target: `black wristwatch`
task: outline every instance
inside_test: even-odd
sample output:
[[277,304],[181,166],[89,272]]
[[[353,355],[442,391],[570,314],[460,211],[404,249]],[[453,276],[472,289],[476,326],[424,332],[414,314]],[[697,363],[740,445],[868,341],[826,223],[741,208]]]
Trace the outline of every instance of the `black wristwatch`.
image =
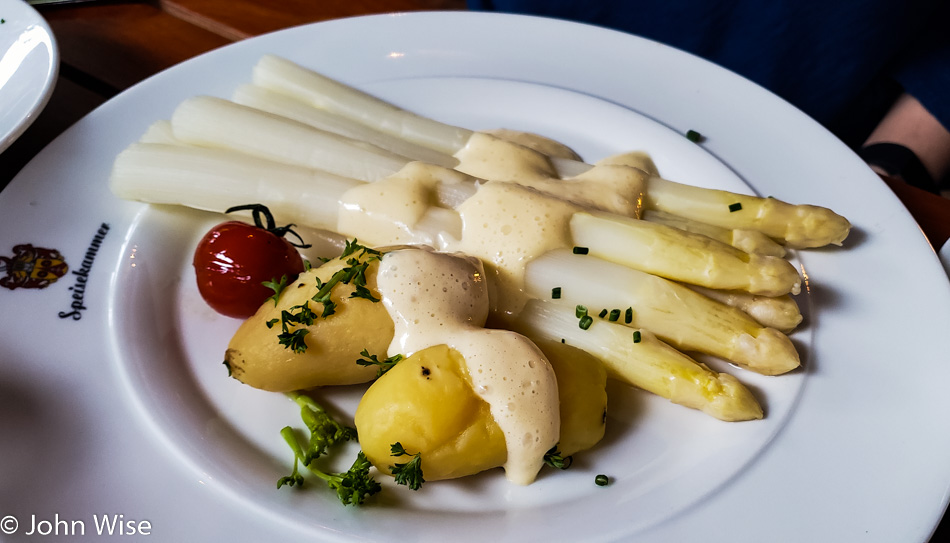
[[916,154],[909,149],[901,145],[893,143],[875,143],[861,148],[857,153],[864,161],[870,165],[876,166],[891,176],[898,178],[915,187],[936,194],[940,194],[937,185]]

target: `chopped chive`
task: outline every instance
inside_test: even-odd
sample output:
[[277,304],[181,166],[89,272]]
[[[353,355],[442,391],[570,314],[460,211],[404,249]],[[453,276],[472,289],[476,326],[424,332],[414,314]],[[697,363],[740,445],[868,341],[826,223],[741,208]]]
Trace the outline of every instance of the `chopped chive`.
[[560,299],[561,297],[561,287],[554,287],[552,290],[552,299]]
[[599,318],[604,318],[606,317],[608,313],[607,309],[603,309],[599,314]]
[[558,445],[557,444],[550,449],[543,455],[543,463],[554,468],[564,470],[569,468],[573,462],[573,458],[570,456],[563,456],[557,449]]
[[620,310],[618,309],[614,309],[610,311],[609,316],[609,321],[614,322],[616,322],[619,318],[620,314]]
[[702,139],[702,135],[698,131],[692,130],[688,130],[686,133],[686,138],[690,141],[694,143],[698,143]]
[[563,338],[560,340],[562,344],[565,343],[565,339]]
[[585,306],[581,305],[577,305],[575,309],[575,317],[577,318],[581,318],[588,315],[588,310]]
[[625,312],[625,323],[629,324],[632,322],[633,316],[633,312],[632,307],[628,307]]
[[574,247],[573,248],[573,254],[584,255],[588,254],[589,252],[589,248],[585,247],[580,247],[576,246]]
[[607,486],[609,483],[609,479],[607,475],[602,474],[598,474],[595,478],[595,484],[599,486]]
[[730,212],[734,212],[738,211],[742,209],[742,207],[741,203],[737,202],[729,205],[729,210]]
[[639,331],[634,331],[632,335],[633,341],[633,343],[637,343],[641,342],[641,332]]
[[585,315],[580,318],[579,325],[581,329],[585,330],[589,329],[593,321],[593,319],[589,315]]

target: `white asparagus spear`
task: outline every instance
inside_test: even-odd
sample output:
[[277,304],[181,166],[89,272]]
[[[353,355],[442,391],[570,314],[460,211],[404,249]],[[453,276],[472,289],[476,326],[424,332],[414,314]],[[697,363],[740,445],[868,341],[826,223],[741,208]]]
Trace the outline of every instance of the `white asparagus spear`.
[[[285,221],[314,227],[335,229],[336,203],[342,193],[362,184],[357,181],[245,156],[230,151],[157,144],[134,144],[117,158],[111,181],[113,191],[121,197],[160,203],[181,204],[196,208],[221,212],[234,205],[250,202],[266,204]],[[572,260],[561,257],[556,253],[543,256],[528,264],[525,280],[529,294],[544,297],[555,286],[563,286],[566,300],[584,294],[576,303],[635,306],[637,322],[684,349],[708,352],[765,373],[781,373],[798,365],[797,355],[785,336],[772,334],[749,319],[738,318],[739,311],[722,306],[681,286],[662,279],[588,256]],[[430,215],[434,232],[453,228],[443,215]]]
[[314,107],[294,98],[254,85],[241,85],[235,90],[232,99],[235,103],[250,107],[306,124],[317,129],[371,144],[398,155],[411,159],[454,169],[459,161],[451,155],[439,152],[418,144],[383,133],[368,126]]
[[575,213],[571,220],[571,231],[575,245],[586,247],[591,255],[636,269],[671,279],[716,289],[739,290],[766,296],[779,296],[800,291],[801,279],[794,267],[787,261],[778,257],[749,254],[702,235],[692,234],[676,228],[652,222],[615,216],[609,218],[601,213]]
[[139,143],[155,143],[173,145],[183,145],[183,142],[175,138],[170,121],[164,120],[160,120],[151,124],[143,135],[139,139]]
[[335,229],[337,225],[338,201],[342,194],[362,182],[323,172],[266,160],[229,150],[151,143],[137,143],[130,146],[116,157],[110,179],[110,189],[120,198],[159,204],[173,204],[222,213],[231,206],[262,202],[284,222],[308,225],[315,228]]
[[763,326],[775,329],[787,334],[793,331],[803,320],[803,316],[795,299],[787,295],[774,297],[755,295],[746,292],[711,289],[694,285],[685,285],[691,289],[721,303],[741,310]]
[[810,205],[793,205],[774,198],[762,198],[718,190],[695,187],[651,176],[647,184],[645,207],[662,211],[724,228],[735,229],[749,229],[759,231],[794,248],[813,248],[831,244],[840,246],[850,231],[850,223],[843,217],[826,208]]
[[[387,178],[418,158],[402,156],[378,146],[314,127],[296,120],[218,98],[200,96],[186,100],[176,108],[171,120],[172,136],[178,141],[198,146],[226,148],[264,158],[371,182]],[[617,169],[611,166],[590,169],[576,178],[561,180],[556,178],[548,157],[528,148],[480,132],[472,138],[485,141],[501,150],[514,153],[520,162],[533,161],[532,175],[522,179],[509,179],[584,205],[594,205],[605,210],[633,216],[638,215],[646,176],[639,170],[625,170],[625,174],[600,175],[604,170]],[[453,156],[441,155],[435,166],[449,162],[461,166]],[[476,168],[484,159],[469,160],[469,165]],[[469,176],[469,183],[476,183],[478,178]],[[602,195],[594,201],[589,198],[597,194]]]
[[623,165],[639,169],[651,176],[661,176],[650,154],[643,151],[629,151],[623,153],[612,155],[601,159],[596,162],[597,165],[611,164],[614,165]]
[[[850,231],[850,222],[826,208],[809,205],[792,205],[773,199],[756,197],[684,185],[653,176],[647,192],[647,207],[726,228],[755,229],[792,247],[807,248],[842,243]],[[253,70],[255,84],[292,96],[314,106],[368,125],[397,137],[430,147],[441,152],[454,154],[465,147],[474,132],[420,116],[282,58],[270,55],[262,58]],[[573,176],[588,169],[589,165],[560,159],[552,162],[560,172],[563,167]],[[743,212],[728,211],[739,203]]]
[[724,421],[742,421],[762,418],[763,412],[757,400],[745,386],[731,375],[714,371],[661,341],[651,332],[596,319],[585,330],[579,325],[581,317],[577,317],[573,307],[562,304],[546,303],[534,300],[527,305],[515,324],[515,330],[533,340],[562,341],[583,350],[603,361],[609,377],[669,399],[674,403],[697,409]]
[[[157,203],[176,203],[201,209],[222,211],[232,205],[251,202],[267,205],[289,222],[316,227],[339,229],[354,236],[336,220],[336,206],[345,190],[363,184],[355,180],[296,165],[287,165],[268,176],[265,170],[268,165],[277,163],[236,152],[226,153],[221,149],[180,145],[151,147],[140,144],[118,160],[112,181],[114,189],[122,197]],[[720,289],[755,288],[754,292],[776,294],[788,293],[799,277],[786,261],[775,261],[788,267],[785,284],[772,282],[772,291],[766,291],[762,281],[776,275],[774,264],[763,257],[748,257],[750,262],[743,262],[737,249],[680,230],[614,215],[600,214],[595,217],[583,214],[571,221],[575,244],[590,246],[595,253],[638,269],[670,278]],[[221,121],[217,126],[231,126],[226,118],[230,112],[236,112],[249,124],[238,148],[254,144],[252,133],[278,147],[280,132],[268,134],[274,127],[268,114],[255,115],[247,108],[216,99],[191,102],[189,108],[211,113],[187,115],[191,134],[198,131],[196,117],[210,122]],[[437,244],[444,233],[457,238],[460,220],[451,210],[434,208],[424,215],[425,223],[401,225],[405,236],[391,242]],[[455,182],[438,184],[437,199],[444,207],[456,207],[474,192],[476,185],[454,170],[407,162],[402,169],[387,178],[443,172]],[[573,180],[548,185],[549,190],[568,190],[578,183]],[[402,209],[387,202],[386,209],[370,210],[374,217],[385,217],[387,209]],[[355,161],[363,154],[363,148],[350,146]],[[229,144],[238,138],[232,130],[227,136]],[[211,192],[220,190],[222,197],[215,202]],[[310,179],[310,186],[302,187],[298,179]],[[190,191],[202,193],[192,202]],[[213,129],[199,129],[205,135]],[[327,185],[326,179],[340,181]]]
[[174,111],[171,120],[174,137],[183,142],[198,146],[226,148],[271,160],[325,171],[338,175],[366,181],[374,181],[395,173],[411,160],[375,146],[320,130],[292,120],[218,98],[207,96],[197,96],[185,100]]
[[777,330],[763,327],[741,311],[701,295],[680,284],[587,255],[573,255],[568,249],[550,252],[528,263],[525,272],[525,290],[532,298],[552,300],[556,288],[558,299],[566,303],[584,305],[594,317],[606,309],[605,319],[615,318],[616,322],[649,330],[679,350],[703,352],[730,361],[755,372],[772,375],[788,372],[800,366],[799,355],[789,338]]
[[781,257],[785,257],[787,253],[786,249],[761,232],[747,229],[727,229],[673,215],[662,211],[648,209],[642,211],[640,219],[678,228],[689,232],[703,235],[730,245],[747,253]]
[[472,131],[438,122],[415,115],[366,93],[356,92],[353,88],[282,58],[272,55],[264,55],[255,66],[253,72],[253,82],[257,85],[287,94],[317,107],[371,126],[402,139],[412,141],[450,155],[463,148]]
[[553,159],[562,159],[575,162],[581,161],[581,157],[572,149],[566,145],[550,138],[537,134],[509,129],[500,128],[485,130],[483,132],[489,135],[494,136],[507,141],[518,144],[539,152]]

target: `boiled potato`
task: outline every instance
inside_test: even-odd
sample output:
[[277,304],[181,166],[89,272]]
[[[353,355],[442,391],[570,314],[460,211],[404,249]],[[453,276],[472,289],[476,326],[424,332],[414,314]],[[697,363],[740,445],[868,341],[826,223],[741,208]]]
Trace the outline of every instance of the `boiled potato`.
[[593,447],[603,438],[605,430],[607,398],[606,387],[607,375],[605,367],[597,358],[575,347],[558,342],[544,341],[536,343],[553,367],[557,380],[560,405],[560,436],[558,450],[564,457]]
[[[409,461],[404,457],[391,456],[391,446],[398,442],[411,454],[421,453],[424,478],[429,481],[461,477],[503,465],[508,457],[504,435],[492,416],[489,405],[476,394],[471,385],[462,356],[444,344],[422,350],[400,362],[372,385],[363,396],[354,416],[362,450],[380,472],[390,474],[392,465]],[[539,346],[552,363],[558,382],[562,426],[558,450],[565,456],[591,447],[603,437],[606,402],[606,373],[599,361],[570,346],[551,343]]]
[[[327,385],[343,385],[367,382],[376,377],[376,368],[358,365],[361,351],[365,349],[371,354],[384,357],[394,334],[394,325],[384,305],[364,298],[350,298],[355,289],[353,284],[336,284],[331,291],[331,301],[336,304],[335,313],[325,318],[316,318],[313,324],[305,327],[309,332],[304,338],[306,349],[300,353],[279,343],[278,336],[282,331],[280,320],[284,311],[299,312],[298,306],[305,304],[319,316],[323,311],[323,304],[310,300],[318,291],[316,280],[329,281],[334,273],[349,266],[344,260],[336,259],[301,274],[296,281],[285,288],[276,304],[269,300],[251,317],[242,324],[230,341],[225,357],[233,377],[253,387],[270,391],[284,392]],[[365,275],[367,288],[377,299],[376,274],[378,259],[368,263]],[[290,325],[292,331],[303,325]]]
[[429,481],[466,476],[504,464],[507,454],[504,435],[491,415],[489,405],[476,394],[470,385],[461,354],[445,345],[438,345],[420,351],[401,361],[368,388],[356,410],[355,421],[361,447],[367,457],[381,472],[389,474],[391,465],[409,460],[391,456],[391,445],[399,441],[410,454],[421,453],[425,479]]

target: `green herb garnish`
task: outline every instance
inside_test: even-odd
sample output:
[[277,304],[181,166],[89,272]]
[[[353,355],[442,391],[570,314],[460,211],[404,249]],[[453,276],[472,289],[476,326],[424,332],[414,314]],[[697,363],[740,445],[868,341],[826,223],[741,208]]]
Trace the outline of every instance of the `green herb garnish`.
[[397,354],[380,361],[376,355],[370,355],[367,349],[363,349],[360,354],[363,358],[356,360],[356,364],[363,366],[377,366],[377,379],[393,367],[400,361],[404,359],[404,355]]
[[686,133],[686,138],[693,143],[697,143],[701,141],[703,137],[698,131],[692,130],[688,130]]
[[[280,321],[282,333],[278,335],[278,343],[298,353],[306,352],[307,346],[303,338],[308,332],[303,329],[291,330],[291,326],[310,326],[318,318],[327,318],[336,313],[336,303],[331,300],[332,289],[339,284],[351,284],[355,287],[349,298],[362,298],[375,302],[380,301],[366,285],[366,270],[371,262],[380,260],[384,253],[358,244],[357,239],[347,240],[340,258],[344,258],[347,266],[337,271],[325,283],[316,277],[317,293],[311,297],[311,301],[322,304],[323,311],[318,315],[311,309],[308,302],[292,307],[288,310],[282,312]],[[269,328],[277,323],[272,319],[267,324]]]
[[589,254],[589,248],[587,247],[583,247],[575,246],[572,251],[574,253],[572,254],[585,255]]
[[588,330],[592,324],[593,320],[589,315],[585,315],[579,319],[579,327],[584,330]]
[[279,280],[275,279],[262,282],[262,285],[273,290],[275,293],[264,301],[273,300],[275,307],[277,306],[281,292],[285,289],[288,283],[288,276],[283,274]]
[[311,473],[324,480],[331,489],[335,491],[341,502],[347,505],[361,505],[365,498],[380,491],[382,486],[373,479],[369,472],[371,465],[363,452],[359,452],[355,461],[347,472],[339,473],[325,472],[316,466],[317,459],[327,454],[329,448],[335,444],[356,439],[357,435],[354,428],[342,425],[330,416],[323,407],[307,396],[297,393],[287,395],[301,407],[301,417],[311,434],[305,450],[292,427],[288,426],[283,428],[280,433],[294,454],[293,473],[278,480],[277,487],[290,486],[302,486],[305,480],[299,471],[299,465],[303,464]]
[[566,457],[561,454],[558,449],[558,445],[556,445],[546,452],[543,458],[544,463],[549,466],[557,469],[564,470],[568,469],[572,465],[573,459],[572,455]]
[[381,298],[375,297],[372,293],[367,287],[360,285],[356,285],[353,293],[351,293],[350,298],[361,298],[366,299],[372,302],[379,302]]
[[595,478],[595,484],[599,486],[606,486],[610,483],[608,476],[603,474],[598,474]]
[[554,287],[552,290],[552,299],[560,299],[561,297],[561,291],[562,291],[561,287]]
[[293,331],[284,332],[278,335],[278,343],[298,354],[307,351],[307,345],[305,341],[305,336],[309,334],[309,330],[301,328]]
[[742,204],[738,202],[735,203],[731,204],[728,207],[728,208],[730,212],[734,212],[738,211],[742,209]]
[[412,456],[412,459],[406,463],[396,463],[390,467],[396,483],[407,486],[412,490],[418,490],[425,481],[423,475],[421,453],[412,454],[406,451],[399,441],[391,445],[391,455],[396,457],[405,456]]

